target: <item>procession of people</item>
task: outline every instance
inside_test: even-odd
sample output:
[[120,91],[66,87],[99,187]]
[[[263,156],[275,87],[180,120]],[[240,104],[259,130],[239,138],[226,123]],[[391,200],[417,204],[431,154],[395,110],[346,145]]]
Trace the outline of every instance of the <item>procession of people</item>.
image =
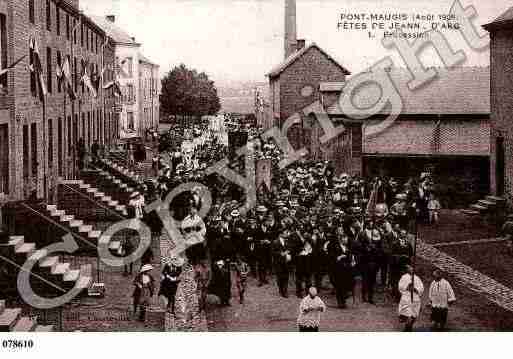
[[[361,281],[361,301],[374,305],[376,291],[389,293],[399,306],[398,313],[407,330],[411,329],[417,312],[415,298],[422,294],[413,273],[417,221],[434,224],[438,219],[439,204],[434,193],[432,176],[427,172],[401,182],[394,178],[364,178],[343,173],[337,176],[330,161],[300,161],[282,170],[276,168],[283,155],[273,140],[263,140],[254,128],[247,137],[258,159],[268,159],[272,165],[272,186],[258,188],[258,204],[245,213],[239,212],[245,199],[243,190],[215,173],[207,175],[205,169],[218,161],[229,152],[227,146],[212,138],[203,143],[196,141],[191,153],[184,153],[178,145],[154,160],[154,169],[158,176],[146,189],[149,197],[163,199],[175,188],[184,183],[195,182],[205,184],[211,192],[213,206],[205,218],[199,217],[198,212],[202,205],[200,189],[196,188],[175,198],[171,206],[174,217],[181,222],[180,230],[189,244],[184,256],[192,266],[208,272],[208,283],[198,281],[198,288],[202,288],[200,303],[204,301],[208,292],[217,296],[221,305],[230,306],[232,297],[232,277],[235,278],[240,303],[244,303],[247,278],[253,276],[260,287],[270,285],[275,276],[276,294],[287,299],[292,281],[297,298],[306,298],[314,287],[316,293],[331,290],[336,297],[338,309],[347,309],[349,297],[355,299],[355,283]],[[234,158],[229,167],[240,171],[244,166],[244,162]],[[167,267],[163,277],[167,284],[174,276]],[[413,293],[407,306],[407,291]],[[168,298],[172,311],[174,299]],[[177,293],[173,288],[165,293]],[[405,284],[406,277],[413,285]],[[201,303],[200,310],[205,309],[205,304]],[[162,230],[162,225],[153,232]]]

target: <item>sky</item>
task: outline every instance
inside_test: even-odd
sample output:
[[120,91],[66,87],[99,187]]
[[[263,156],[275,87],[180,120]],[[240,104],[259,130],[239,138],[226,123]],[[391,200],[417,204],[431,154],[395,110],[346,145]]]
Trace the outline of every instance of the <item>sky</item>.
[[[204,71],[218,84],[229,84],[233,82],[265,82],[267,73],[283,60],[284,0],[80,0],[80,7],[88,14],[101,15],[115,14],[117,24],[142,43],[142,53],[161,66],[161,76],[180,63]],[[297,18],[298,38],[305,38],[308,43],[315,42],[354,74],[363,70],[386,56],[392,56],[395,66],[405,66],[395,51],[383,48],[379,37],[369,38],[368,32],[363,30],[341,30],[336,28],[342,14],[367,13],[389,14],[394,13],[442,14],[448,13],[454,0],[297,0]],[[479,15],[473,20],[476,25],[488,23],[497,17],[513,4],[510,0],[461,0],[463,6],[473,5]],[[459,33],[449,31],[447,37],[453,49],[463,49],[467,56],[466,66],[489,66],[489,51],[476,52],[468,47]],[[421,58],[429,66],[442,66],[433,50],[426,50]],[[487,33],[481,29],[482,35]]]

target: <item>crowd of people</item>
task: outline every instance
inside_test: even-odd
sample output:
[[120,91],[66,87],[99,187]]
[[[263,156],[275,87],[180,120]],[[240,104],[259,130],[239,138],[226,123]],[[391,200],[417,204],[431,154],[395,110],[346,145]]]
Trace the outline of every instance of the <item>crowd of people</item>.
[[[248,135],[258,159],[270,159],[273,165],[272,186],[258,191],[258,204],[243,216],[239,211],[244,200],[244,190],[218,176],[204,174],[207,167],[226,156],[229,151],[225,145],[214,140],[195,147],[192,159],[196,165],[187,165],[177,145],[170,153],[154,158],[154,169],[158,179],[147,188],[150,197],[163,198],[174,188],[183,183],[194,181],[206,184],[212,192],[215,205],[204,220],[197,215],[202,203],[199,191],[192,191],[173,204],[175,216],[181,221],[181,230],[189,245],[185,255],[197,272],[200,309],[204,309],[207,293],[215,294],[223,305],[230,305],[233,273],[235,278],[239,301],[243,304],[247,278],[253,276],[260,286],[270,285],[270,277],[276,276],[277,294],[285,298],[289,297],[289,287],[291,276],[295,285],[295,294],[303,299],[313,287],[317,291],[329,290],[328,281],[336,297],[338,308],[347,308],[347,300],[355,295],[355,279],[359,277],[362,282],[362,301],[375,305],[376,287],[391,294],[398,303],[408,299],[404,294],[405,289],[413,292],[419,289],[400,285],[401,277],[412,268],[415,249],[416,227],[418,221],[433,223],[437,221],[440,207],[433,191],[433,180],[429,172],[402,182],[392,178],[364,178],[347,174],[335,175],[335,170],[329,161],[301,161],[283,170],[278,170],[277,165],[282,155],[275,143],[261,140],[256,130]],[[175,294],[179,271],[174,267],[164,269],[163,280],[174,283],[168,293]],[[243,161],[233,161],[233,168],[243,167]],[[174,309],[173,295],[169,295],[170,310]],[[410,299],[410,307],[415,300],[413,294]]]

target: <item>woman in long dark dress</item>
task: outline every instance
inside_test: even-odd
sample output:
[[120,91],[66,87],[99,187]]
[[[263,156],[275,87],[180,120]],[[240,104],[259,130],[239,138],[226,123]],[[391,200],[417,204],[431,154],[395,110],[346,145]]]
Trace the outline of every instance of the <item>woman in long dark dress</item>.
[[174,314],[175,308],[175,298],[178,286],[180,281],[179,277],[182,271],[181,267],[174,265],[166,264],[162,272],[160,288],[159,292],[159,296],[163,296],[168,300],[167,308],[170,312]]

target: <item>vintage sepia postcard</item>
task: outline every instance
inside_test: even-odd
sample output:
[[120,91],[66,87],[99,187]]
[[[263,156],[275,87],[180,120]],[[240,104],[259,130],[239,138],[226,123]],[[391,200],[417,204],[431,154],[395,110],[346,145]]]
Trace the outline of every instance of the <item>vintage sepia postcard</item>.
[[72,333],[111,332],[133,333],[198,332],[393,332],[492,332],[513,330],[513,4],[509,1],[429,0],[0,0],[0,332],[0,353],[37,352],[48,332]]

